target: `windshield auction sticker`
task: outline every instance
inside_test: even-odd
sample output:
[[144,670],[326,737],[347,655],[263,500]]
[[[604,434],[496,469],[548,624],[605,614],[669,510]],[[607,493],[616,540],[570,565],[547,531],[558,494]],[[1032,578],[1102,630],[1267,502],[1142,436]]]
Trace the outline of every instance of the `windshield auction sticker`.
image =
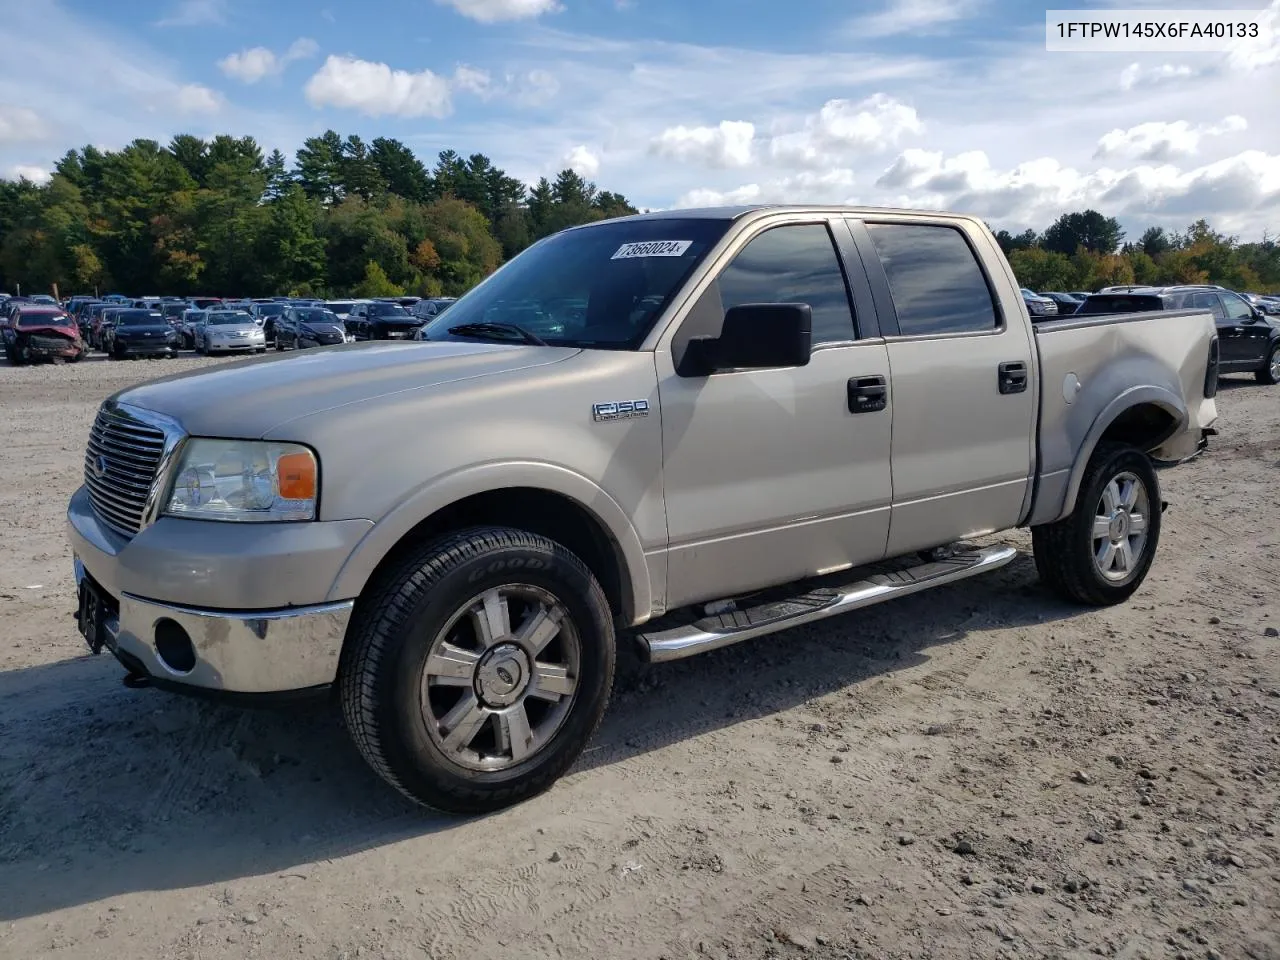
[[625,243],[612,255],[611,260],[645,257],[680,257],[692,246],[692,241],[680,240],[656,240],[653,241]]

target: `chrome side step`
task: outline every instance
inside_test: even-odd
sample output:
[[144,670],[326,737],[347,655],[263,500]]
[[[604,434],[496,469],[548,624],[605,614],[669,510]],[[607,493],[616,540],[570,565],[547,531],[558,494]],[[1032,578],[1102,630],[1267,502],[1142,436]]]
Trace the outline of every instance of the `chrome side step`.
[[1017,549],[1006,544],[960,554],[895,572],[880,574],[836,588],[819,588],[793,597],[751,608],[705,617],[693,624],[653,633],[641,633],[638,638],[649,662],[665,662],[684,658],[778,631],[820,620],[960,580],[1007,565],[1017,556]]

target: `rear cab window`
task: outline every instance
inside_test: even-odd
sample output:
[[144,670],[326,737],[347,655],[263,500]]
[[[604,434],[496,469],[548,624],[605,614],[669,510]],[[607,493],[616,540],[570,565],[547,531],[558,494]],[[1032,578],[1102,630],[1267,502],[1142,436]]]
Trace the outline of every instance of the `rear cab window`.
[[992,292],[978,259],[961,230],[951,225],[866,222],[865,227],[886,276],[901,336],[930,336],[995,333],[1001,326]]

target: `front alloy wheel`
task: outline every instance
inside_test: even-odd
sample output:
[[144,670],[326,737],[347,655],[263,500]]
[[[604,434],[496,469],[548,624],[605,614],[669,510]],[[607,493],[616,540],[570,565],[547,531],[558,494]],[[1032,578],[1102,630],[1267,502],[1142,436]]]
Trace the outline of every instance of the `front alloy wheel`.
[[612,612],[597,579],[575,554],[545,537],[506,527],[477,527],[423,545],[365,591],[357,604],[339,670],[339,691],[348,728],[362,755],[384,779],[414,801],[449,812],[476,813],[508,806],[546,789],[573,763],[601,721],[612,685],[616,655]]
[[581,643],[567,609],[552,594],[528,584],[507,584],[487,591],[466,603],[436,635],[422,674],[421,705],[428,733],[447,759],[468,770],[501,770],[522,762],[545,748],[566,721],[576,691],[581,657]]

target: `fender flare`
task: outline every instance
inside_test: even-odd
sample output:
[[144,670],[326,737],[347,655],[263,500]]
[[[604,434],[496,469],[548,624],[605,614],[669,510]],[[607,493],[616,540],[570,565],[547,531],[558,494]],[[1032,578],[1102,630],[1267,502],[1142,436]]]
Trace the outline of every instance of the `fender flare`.
[[1182,399],[1168,388],[1151,385],[1130,388],[1111,401],[1095,418],[1080,447],[1070,473],[1063,507],[1058,519],[1067,515],[1073,510],[1086,469],[1103,435],[1122,414],[1135,407],[1146,404],[1152,404],[1166,411],[1174,418],[1174,427],[1167,436],[1160,438],[1160,443],[1184,427],[1188,420],[1188,413]]
[[653,590],[642,542],[627,513],[607,492],[583,475],[557,465],[535,461],[483,463],[437,477],[416,489],[373,525],[345,561],[328,593],[330,601],[358,598],[379,563],[416,526],[444,508],[468,497],[509,488],[532,488],[558,494],[574,502],[597,521],[613,542],[624,586],[630,595],[630,619],[647,617],[652,608]]

